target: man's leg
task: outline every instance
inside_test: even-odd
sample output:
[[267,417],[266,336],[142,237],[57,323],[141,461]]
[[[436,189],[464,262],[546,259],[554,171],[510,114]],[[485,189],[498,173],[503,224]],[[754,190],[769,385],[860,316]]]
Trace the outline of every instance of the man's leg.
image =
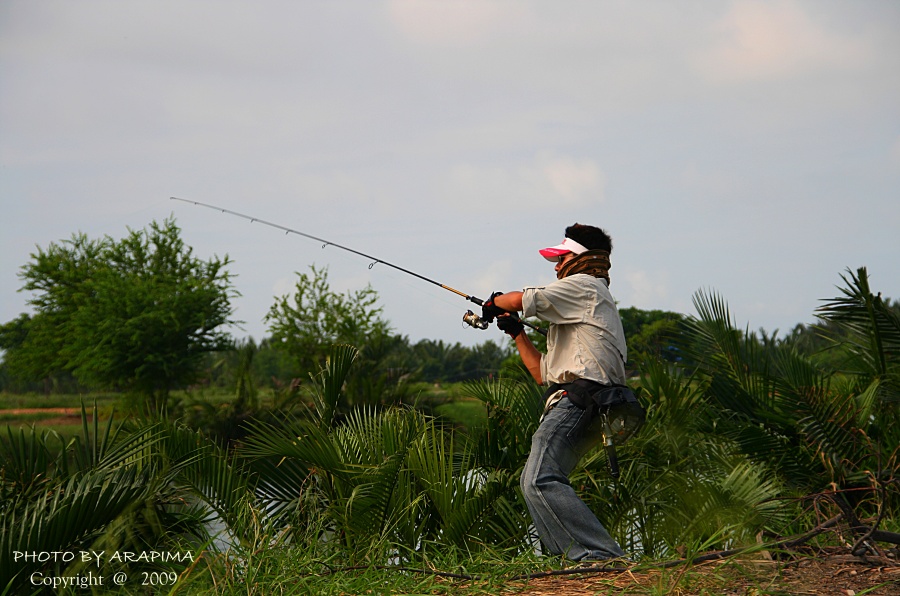
[[568,477],[583,453],[586,438],[582,436],[590,421],[588,414],[564,398],[546,413],[532,440],[532,447],[521,478],[521,488],[536,528],[543,544],[550,554],[564,554],[571,560],[612,558],[624,556],[623,551],[569,484]]

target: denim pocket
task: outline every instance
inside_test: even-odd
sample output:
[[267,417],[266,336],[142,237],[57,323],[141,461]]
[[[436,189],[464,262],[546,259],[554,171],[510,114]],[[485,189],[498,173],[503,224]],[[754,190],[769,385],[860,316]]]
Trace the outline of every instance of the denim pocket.
[[565,405],[570,409],[567,413],[566,420],[567,427],[566,438],[571,448],[581,456],[594,446],[599,442],[599,437],[594,437],[589,431],[593,417],[590,410],[581,409],[576,405],[569,402]]

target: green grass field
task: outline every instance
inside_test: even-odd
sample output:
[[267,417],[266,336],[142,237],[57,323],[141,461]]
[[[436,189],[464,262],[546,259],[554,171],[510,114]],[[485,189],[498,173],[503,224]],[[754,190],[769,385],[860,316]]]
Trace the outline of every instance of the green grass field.
[[[101,423],[113,415],[118,420],[122,420],[135,412],[135,405],[125,396],[115,393],[59,394],[15,394],[1,393],[0,398],[0,431],[5,432],[5,427],[15,430],[34,426],[39,429],[52,430],[67,438],[82,432],[81,411],[83,405],[89,417],[96,402]],[[414,388],[420,402],[429,404],[431,413],[465,429],[473,429],[483,425],[486,420],[486,410],[479,400],[463,396],[461,386],[457,384],[438,386],[420,384]],[[212,388],[189,391],[172,392],[170,404],[177,408],[197,407],[201,404],[220,406],[234,401],[234,394],[228,390]],[[260,405],[264,407],[273,405],[275,398],[272,390],[260,390],[259,395]]]
[[469,430],[482,426],[486,423],[487,417],[487,412],[483,403],[477,399],[467,398],[462,398],[457,400],[444,403],[435,407],[435,412],[439,415]]

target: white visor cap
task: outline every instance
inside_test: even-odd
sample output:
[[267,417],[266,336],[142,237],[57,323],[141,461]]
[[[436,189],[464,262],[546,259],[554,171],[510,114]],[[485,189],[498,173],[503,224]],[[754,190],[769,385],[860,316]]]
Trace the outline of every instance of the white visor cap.
[[555,246],[542,249],[539,252],[543,257],[549,261],[556,261],[559,256],[569,253],[581,254],[589,250],[579,243],[570,238],[566,237],[563,242]]

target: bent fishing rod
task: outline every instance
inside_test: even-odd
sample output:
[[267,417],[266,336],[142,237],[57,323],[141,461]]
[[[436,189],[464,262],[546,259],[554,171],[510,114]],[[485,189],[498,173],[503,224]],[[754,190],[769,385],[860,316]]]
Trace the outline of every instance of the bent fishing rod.
[[[456,294],[479,306],[483,306],[484,301],[476,297],[392,263],[334,242],[275,223],[210,204],[171,196],[170,200],[178,201],[222,212],[248,220],[252,223],[256,222],[283,231],[287,234],[293,234],[322,243],[322,249],[331,246],[371,260],[369,266],[370,270],[379,263],[397,270]],[[467,325],[480,329],[487,329],[489,324],[470,309],[463,315],[463,320]],[[520,318],[522,324],[546,336],[548,331]]]

